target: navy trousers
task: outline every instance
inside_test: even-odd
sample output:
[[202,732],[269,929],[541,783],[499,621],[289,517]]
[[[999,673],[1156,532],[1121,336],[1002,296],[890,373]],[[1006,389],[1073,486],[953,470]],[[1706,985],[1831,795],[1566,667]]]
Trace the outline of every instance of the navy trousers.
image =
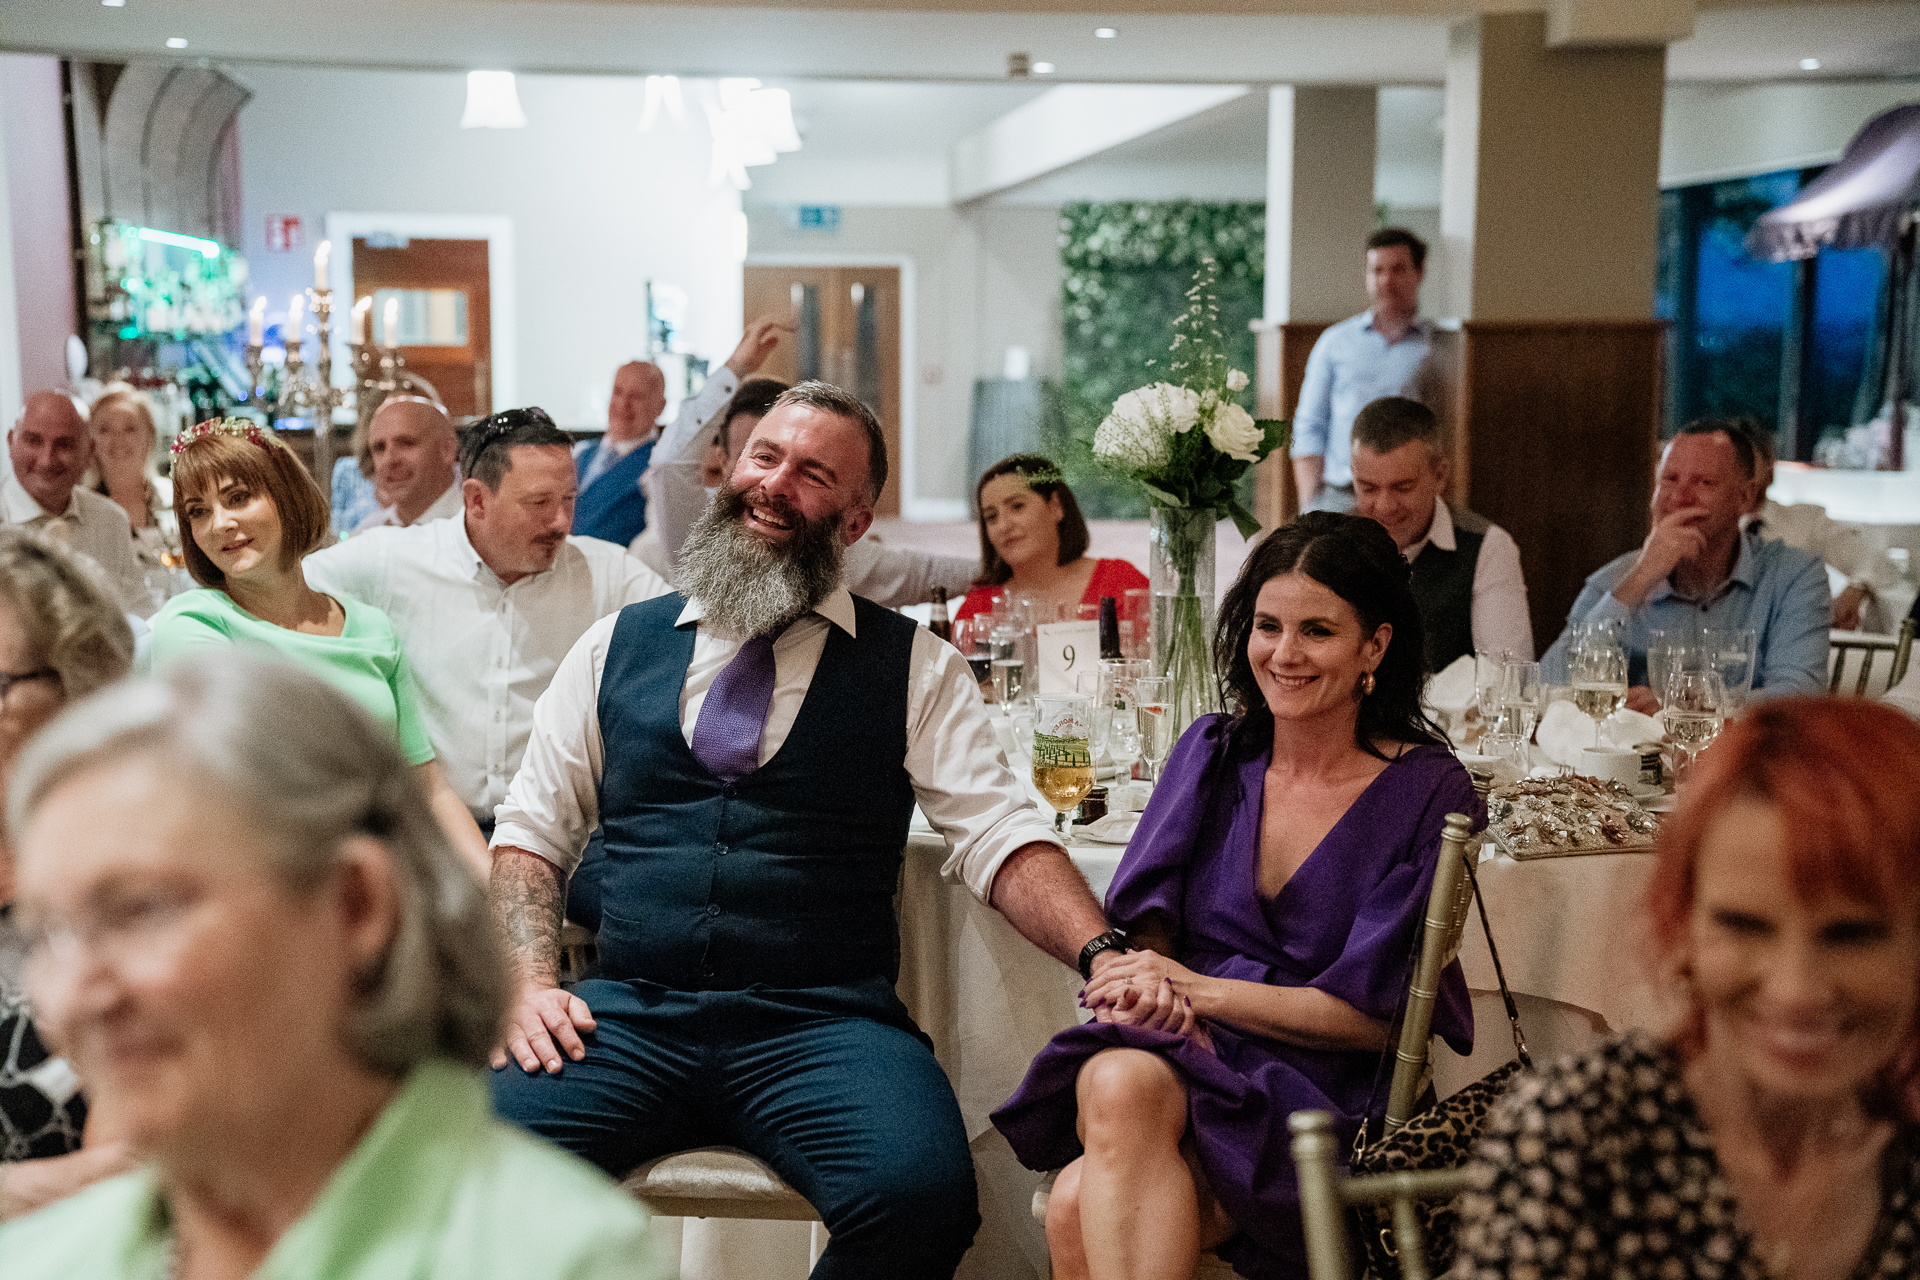
[[693,1147],[732,1144],[766,1162],[819,1212],[832,1238],[812,1274],[815,1280],[950,1279],[979,1225],[973,1166],[959,1110],[948,1080],[924,1042],[909,1031],[856,1013],[829,993],[783,993],[777,1001],[764,992],[674,992],[646,984],[592,978],[575,988],[597,1019],[582,1062],[567,1062],[559,1075],[527,1074],[514,1062],[492,1074],[493,1098],[499,1116],[555,1142],[619,1178],[653,1157]]

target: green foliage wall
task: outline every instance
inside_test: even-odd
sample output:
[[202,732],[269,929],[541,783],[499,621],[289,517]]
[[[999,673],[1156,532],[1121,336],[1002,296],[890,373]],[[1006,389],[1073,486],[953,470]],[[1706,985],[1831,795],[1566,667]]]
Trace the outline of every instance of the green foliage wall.
[[[1088,517],[1144,518],[1145,498],[1095,468],[1090,453],[1092,436],[1118,396],[1138,386],[1165,378],[1174,319],[1184,310],[1193,274],[1203,257],[1211,256],[1220,264],[1219,317],[1232,367],[1254,373],[1255,339],[1248,325],[1263,314],[1264,262],[1264,203],[1147,202],[1073,203],[1061,208],[1063,348],[1062,417],[1066,439],[1047,441]],[[1252,388],[1242,396],[1245,408],[1254,408]]]

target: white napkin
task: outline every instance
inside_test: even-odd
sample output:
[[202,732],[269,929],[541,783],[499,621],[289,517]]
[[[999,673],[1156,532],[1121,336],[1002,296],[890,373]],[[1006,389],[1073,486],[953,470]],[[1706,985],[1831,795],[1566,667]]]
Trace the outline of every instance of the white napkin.
[[1075,828],[1073,834],[1076,839],[1083,838],[1107,844],[1124,845],[1131,840],[1141,814],[1134,812],[1110,813],[1095,822]]
[[1424,701],[1430,709],[1456,715],[1463,713],[1476,702],[1475,660],[1472,654],[1465,654],[1431,677],[1425,690]]
[[1594,721],[1577,710],[1572,701],[1554,701],[1549,704],[1538,725],[1535,741],[1542,752],[1556,765],[1577,766],[1580,751],[1594,744]]
[[1633,749],[1646,744],[1659,744],[1663,739],[1664,729],[1661,723],[1653,717],[1623,708],[1608,719],[1602,726],[1602,737],[1604,744],[1619,749]]

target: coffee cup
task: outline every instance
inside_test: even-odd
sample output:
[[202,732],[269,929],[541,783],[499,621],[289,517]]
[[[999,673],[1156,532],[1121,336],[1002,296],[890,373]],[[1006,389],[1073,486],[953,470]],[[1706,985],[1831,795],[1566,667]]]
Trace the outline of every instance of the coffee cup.
[[1638,782],[1642,766],[1640,753],[1633,750],[1595,747],[1582,749],[1579,756],[1578,772],[1598,779],[1617,782],[1629,787]]

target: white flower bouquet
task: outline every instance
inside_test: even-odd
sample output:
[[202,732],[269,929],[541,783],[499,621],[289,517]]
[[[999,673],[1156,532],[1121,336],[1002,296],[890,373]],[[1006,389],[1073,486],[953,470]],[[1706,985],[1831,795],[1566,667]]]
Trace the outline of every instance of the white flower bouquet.
[[[1231,518],[1244,538],[1257,533],[1260,523],[1237,497],[1236,486],[1247,469],[1289,441],[1289,421],[1255,419],[1234,398],[1250,384],[1246,372],[1230,368],[1218,322],[1216,262],[1206,258],[1197,270],[1185,312],[1175,320],[1169,371],[1175,380],[1156,382],[1121,395],[1094,435],[1092,453],[1106,470],[1141,486],[1148,498],[1153,518],[1153,651],[1156,674],[1172,678],[1181,727],[1216,701],[1207,634],[1213,609],[1211,574],[1213,528],[1222,517]],[[1209,581],[1198,582],[1202,566]]]

